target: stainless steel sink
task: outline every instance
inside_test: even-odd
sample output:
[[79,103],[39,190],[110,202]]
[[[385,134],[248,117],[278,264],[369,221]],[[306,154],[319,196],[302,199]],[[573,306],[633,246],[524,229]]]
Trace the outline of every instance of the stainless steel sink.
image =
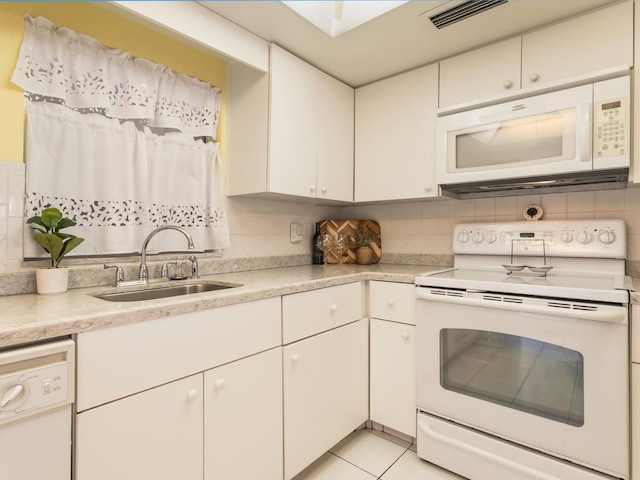
[[115,302],[129,302],[164,298],[168,297],[186,295],[240,287],[240,284],[210,282],[202,283],[164,286],[118,292],[93,295],[97,298],[108,301]]

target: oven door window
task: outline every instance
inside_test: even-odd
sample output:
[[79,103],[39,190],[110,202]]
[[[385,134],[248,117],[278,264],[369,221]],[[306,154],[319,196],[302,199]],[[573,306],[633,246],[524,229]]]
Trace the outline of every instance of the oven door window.
[[570,425],[579,427],[584,424],[584,386],[583,357],[579,352],[555,345],[524,337],[480,330],[462,329],[442,329],[440,333],[440,382],[442,387],[448,390]]

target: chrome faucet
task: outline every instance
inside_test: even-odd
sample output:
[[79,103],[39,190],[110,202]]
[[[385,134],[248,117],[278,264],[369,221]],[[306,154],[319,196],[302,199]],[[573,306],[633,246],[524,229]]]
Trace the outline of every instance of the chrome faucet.
[[139,281],[142,283],[148,283],[148,269],[146,263],[146,250],[149,242],[158,232],[165,230],[175,230],[181,232],[187,238],[188,244],[188,249],[195,249],[191,235],[184,228],[173,225],[165,225],[160,227],[159,227],[152,231],[143,242],[141,253],[141,263],[139,267]]

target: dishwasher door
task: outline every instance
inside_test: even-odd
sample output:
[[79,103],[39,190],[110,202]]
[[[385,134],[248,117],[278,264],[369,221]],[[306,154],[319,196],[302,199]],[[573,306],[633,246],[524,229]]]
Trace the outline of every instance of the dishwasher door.
[[0,350],[0,479],[23,480],[69,480],[71,476],[72,408],[74,394],[75,346],[73,340],[65,339],[50,342],[4,350]]

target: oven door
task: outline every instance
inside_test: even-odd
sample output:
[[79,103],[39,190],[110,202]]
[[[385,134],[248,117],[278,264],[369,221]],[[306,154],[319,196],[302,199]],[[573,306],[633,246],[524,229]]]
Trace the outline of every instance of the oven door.
[[416,320],[417,326],[417,404],[419,410],[603,472],[628,478],[628,312],[626,306],[583,303],[560,300],[426,288],[417,288]]

